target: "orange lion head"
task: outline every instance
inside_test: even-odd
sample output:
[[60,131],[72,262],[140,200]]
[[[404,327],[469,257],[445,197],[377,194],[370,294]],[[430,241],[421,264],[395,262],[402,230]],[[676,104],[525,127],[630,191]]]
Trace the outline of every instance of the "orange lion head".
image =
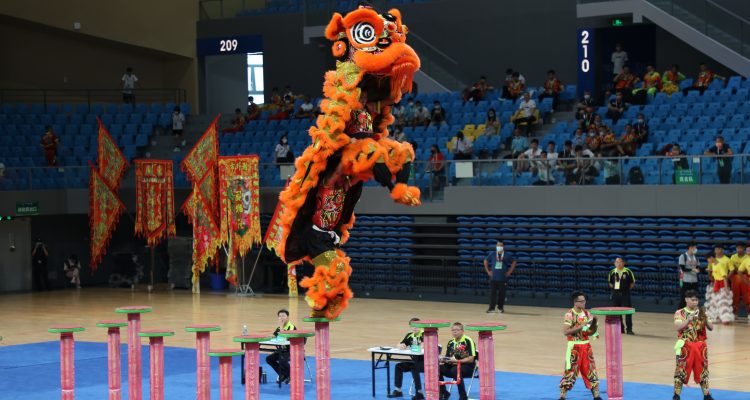
[[332,49],[333,55],[340,61],[346,61],[354,63],[360,70],[365,81],[374,78],[381,82],[385,79],[390,80],[388,97],[397,101],[403,93],[411,91],[413,75],[420,68],[420,59],[412,48],[405,43],[408,29],[402,22],[399,10],[393,9],[381,15],[369,6],[362,6],[343,16],[338,13],[334,14],[326,29],[325,34],[328,39],[334,42]]

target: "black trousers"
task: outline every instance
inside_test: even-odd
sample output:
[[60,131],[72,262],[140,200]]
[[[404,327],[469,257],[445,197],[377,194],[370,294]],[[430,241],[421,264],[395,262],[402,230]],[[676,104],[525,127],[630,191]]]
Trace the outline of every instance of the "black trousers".
[[49,290],[49,286],[48,281],[46,264],[42,265],[34,264],[33,269],[32,267],[33,282],[36,286],[36,291],[44,291]]
[[505,281],[500,281],[490,280],[490,298],[489,309],[491,310],[496,307],[501,310],[504,309],[504,304],[506,296],[507,282]]
[[401,362],[397,363],[395,367],[394,384],[396,388],[401,388],[403,383],[403,374],[406,372],[410,372],[412,376],[414,382],[415,390],[421,390],[421,378],[420,373],[423,369],[423,361],[420,356],[417,360],[411,361]]
[[[467,396],[464,383],[466,378],[471,378],[474,370],[474,363],[469,364],[462,364],[460,372],[462,378],[460,383],[456,385],[459,393],[459,398],[463,399]],[[455,380],[457,373],[457,365],[449,364],[444,364],[440,366],[439,372],[441,381],[445,377],[449,380]],[[440,386],[440,392],[447,392],[446,386]]]
[[685,296],[685,292],[689,290],[694,290],[698,293],[698,284],[697,282],[693,282],[687,283],[688,282],[683,282],[681,287],[680,290],[680,296],[679,309],[686,307]]
[[724,167],[724,168],[719,167],[717,170],[718,179],[721,184],[729,184],[731,180],[732,171],[731,162],[730,160],[722,160],[723,162],[728,164],[729,168]]
[[[618,291],[616,290],[612,292],[612,306],[617,307],[632,307],[631,297],[629,290],[625,291]],[[626,315],[626,322],[625,326],[622,325],[622,316],[620,316],[621,328],[624,332],[626,326],[628,332],[632,331],[632,315]]]
[[290,356],[289,352],[275,352],[267,356],[266,361],[269,366],[273,369],[280,378],[284,378],[289,377],[290,371],[290,366],[289,362]]

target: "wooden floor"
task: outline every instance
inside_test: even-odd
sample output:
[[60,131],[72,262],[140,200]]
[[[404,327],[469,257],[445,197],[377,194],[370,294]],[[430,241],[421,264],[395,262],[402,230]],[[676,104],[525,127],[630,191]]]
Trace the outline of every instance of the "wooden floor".
[[[143,328],[173,328],[178,335],[166,339],[167,346],[194,347],[194,337],[182,329],[186,324],[215,323],[222,325],[222,331],[212,335],[212,343],[219,348],[232,346],[231,337],[240,333],[243,325],[247,324],[251,332],[272,331],[276,325],[276,311],[281,308],[290,308],[292,321],[302,328],[313,328],[300,320],[308,313],[304,300],[271,295],[244,297],[206,292],[195,296],[187,291],[162,291],[151,294],[141,291],[102,289],[85,289],[37,293],[0,295],[2,346],[56,340],[46,329],[51,324],[83,324],[88,331],[76,335],[77,340],[105,342],[105,331],[94,324],[99,320],[117,318],[113,308],[128,305],[152,305],[154,312],[143,317]],[[508,306],[505,314],[485,314],[486,305],[474,304],[368,299],[355,298],[331,331],[332,347],[331,355],[336,358],[369,359],[366,348],[376,345],[396,345],[408,329],[408,319],[415,315],[424,319],[447,319],[466,323],[499,320],[509,324],[509,330],[496,334],[495,345],[496,369],[504,371],[556,375],[562,371],[565,343],[561,328],[566,305],[554,308]],[[671,385],[674,362],[673,346],[676,340],[670,314],[642,313],[634,315],[636,336],[623,337],[625,379],[629,381]],[[711,385],[715,388],[750,392],[750,325],[743,322],[727,326],[718,326],[709,334]],[[604,376],[604,339],[593,344],[601,375]],[[440,331],[440,342],[444,343],[450,338],[448,329]],[[315,351],[311,340],[306,348],[310,354]],[[468,334],[476,339],[475,333]]]

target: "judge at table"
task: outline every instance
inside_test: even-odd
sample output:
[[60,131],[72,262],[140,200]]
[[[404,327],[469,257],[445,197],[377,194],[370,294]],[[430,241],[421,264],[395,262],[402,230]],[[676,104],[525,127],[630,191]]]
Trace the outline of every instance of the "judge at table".
[[[456,385],[459,393],[459,400],[466,400],[468,399],[464,384],[464,378],[470,378],[473,373],[475,365],[476,347],[473,340],[469,337],[464,335],[464,326],[459,322],[455,322],[451,327],[451,333],[453,337],[447,344],[445,357],[441,359],[439,371],[441,381],[446,377],[452,381],[456,379],[458,371],[458,364],[460,360],[460,366],[461,382]],[[449,393],[445,386],[440,386],[440,400],[449,399]]]
[[[411,372],[416,392],[412,399],[425,399],[421,389],[420,371],[424,368],[424,360],[423,356],[414,356],[411,361],[406,361],[397,363],[395,368],[394,385],[394,390],[386,397],[391,398],[398,398],[403,397],[402,386],[404,372]],[[423,329],[412,327],[410,332],[408,332],[398,346],[399,350],[405,350],[410,349],[414,346],[421,346],[423,339]],[[421,320],[415,317],[410,319],[409,324]]]
[[[285,345],[283,346],[277,346],[277,350],[266,357],[266,361],[274,370],[278,374],[277,383],[282,382],[288,384],[290,377],[290,351],[289,346]],[[282,309],[277,312],[277,314],[279,325],[272,334],[277,338],[280,331],[285,331],[296,330],[296,327],[289,320],[289,311]]]

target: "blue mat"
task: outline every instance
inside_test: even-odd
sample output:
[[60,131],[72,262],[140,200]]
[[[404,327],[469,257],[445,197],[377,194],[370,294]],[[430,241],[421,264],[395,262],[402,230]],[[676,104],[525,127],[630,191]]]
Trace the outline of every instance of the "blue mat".
[[[25,345],[0,347],[0,399],[46,400],[59,398],[59,343],[55,341]],[[107,374],[106,343],[75,342],[76,399],[100,400],[107,397]],[[497,398],[520,400],[557,400],[559,376],[551,376],[504,372],[496,372]],[[167,347],[165,357],[165,397],[169,399],[189,399],[195,397],[195,350]],[[332,399],[369,398],[371,393],[371,373],[369,361],[332,359]],[[672,394],[672,386],[635,383],[627,382],[625,386],[625,399],[654,400],[670,399]],[[261,399],[281,400],[289,398],[289,388],[287,384],[280,388],[274,383],[276,376],[266,364],[262,362],[270,383],[261,385]],[[148,347],[142,346],[144,399],[148,399],[149,377]],[[748,393],[719,390],[714,390],[714,397],[723,400],[746,400],[750,397]],[[235,399],[243,398],[244,389],[240,383],[239,358],[235,363],[233,382]],[[386,399],[385,371],[379,370],[377,374],[377,399]],[[591,399],[590,393],[584,387],[582,382],[578,382],[568,399]],[[218,360],[212,358],[212,398],[218,398]],[[683,399],[701,399],[700,390],[694,386],[684,390]],[[126,346],[122,345],[123,392],[127,390]],[[316,398],[314,385],[306,384],[306,398]],[[478,397],[479,384],[475,380],[470,397]],[[314,375],[314,360],[309,359],[310,366]],[[605,381],[601,392],[606,393]],[[405,383],[411,382],[407,375]]]

